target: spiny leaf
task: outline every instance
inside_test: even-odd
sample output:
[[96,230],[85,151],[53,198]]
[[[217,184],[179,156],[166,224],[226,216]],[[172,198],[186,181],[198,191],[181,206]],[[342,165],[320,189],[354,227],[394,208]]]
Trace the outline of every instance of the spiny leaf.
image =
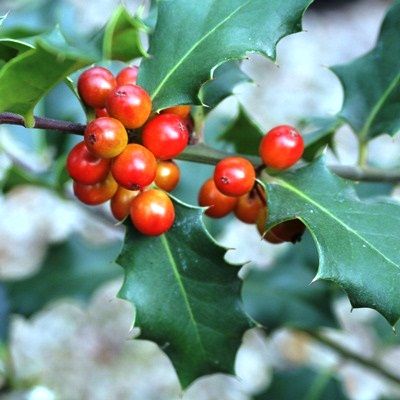
[[12,112],[23,115],[27,126],[33,126],[34,122],[33,113],[34,108],[40,100],[53,86],[62,81],[71,73],[91,63],[89,55],[80,53],[77,49],[71,48],[65,41],[60,32],[57,29],[50,34],[37,40],[35,48],[27,50],[8,61],[0,70],[0,112],[5,111]]
[[331,68],[341,81],[344,89],[344,105],[339,115],[346,120],[360,137],[365,140],[383,133],[394,134],[400,131],[400,46],[399,36],[400,16],[400,1],[396,0],[388,12],[382,25],[378,41],[375,48],[365,55],[347,64]]
[[240,63],[236,61],[229,61],[217,68],[213,76],[213,79],[205,83],[201,88],[199,96],[202,103],[211,108],[213,108],[226,98],[232,95],[235,88],[239,84],[252,81],[250,77],[243,72],[240,68]]
[[261,130],[251,119],[243,107],[240,105],[238,116],[234,122],[223,134],[219,136],[218,140],[227,144],[233,145],[235,152],[248,155],[258,155],[260,141],[263,135]]
[[265,270],[252,270],[245,280],[242,293],[246,312],[256,321],[268,329],[273,330],[285,326],[289,327],[313,329],[323,326],[336,327],[337,325],[331,306],[331,302],[334,294],[334,289],[326,282],[315,282],[310,285],[318,266],[318,255],[310,237],[306,234],[301,243],[297,244],[273,262],[272,268]]
[[269,212],[269,227],[283,220],[298,218],[306,224],[314,239],[319,253],[319,268],[315,279],[331,280],[341,286],[347,293],[354,308],[365,307],[376,309],[394,326],[400,316],[400,254],[398,250],[400,235],[400,204],[391,199],[361,200],[357,197],[353,184],[332,174],[322,158],[295,172],[288,172],[275,177],[263,178],[267,185]]
[[148,31],[146,25],[142,22],[140,18],[136,16],[132,16],[126,8],[121,4],[116,10],[106,26],[103,41],[103,52],[104,58],[125,61],[129,61],[135,58],[143,56],[148,56],[141,42],[140,33]]
[[210,79],[213,68],[231,59],[243,59],[247,52],[258,52],[274,60],[278,41],[283,37],[301,30],[302,15],[312,0],[288,0],[283,2],[279,0],[210,0],[198,1],[176,0],[162,0],[158,3],[158,19],[154,33],[150,39],[149,58],[142,63],[137,82],[148,90],[153,100],[154,108],[158,110],[177,104],[199,104],[198,93],[202,84]]
[[186,386],[199,376],[216,372],[232,373],[236,350],[240,346],[242,334],[250,325],[241,307],[240,296],[241,282],[237,275],[239,268],[228,264],[224,261],[225,249],[217,245],[206,231],[202,222],[202,209],[187,206],[175,200],[176,220],[172,229],[160,237],[143,236],[128,224],[126,239],[122,252],[116,261],[124,268],[125,280],[120,292],[121,297],[132,302],[135,306],[136,312],[135,326],[140,328],[142,338],[154,341],[160,345],[172,360],[182,384]]

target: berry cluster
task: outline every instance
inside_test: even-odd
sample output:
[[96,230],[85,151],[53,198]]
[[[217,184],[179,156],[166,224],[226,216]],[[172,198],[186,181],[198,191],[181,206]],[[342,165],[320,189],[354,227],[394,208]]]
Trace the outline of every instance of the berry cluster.
[[[247,159],[240,157],[229,157],[222,160],[216,165],[213,178],[208,179],[202,186],[199,192],[198,201],[201,206],[208,207],[205,214],[213,218],[221,218],[233,211],[236,217],[243,222],[250,224],[256,224],[258,230],[264,239],[272,243],[295,242],[300,239],[305,229],[304,224],[298,220],[285,221],[265,233],[265,228],[268,212],[266,194],[263,188],[256,180],[256,172],[253,166]],[[281,125],[270,130],[261,140],[259,152],[264,165],[270,168],[281,170],[291,167],[301,158],[304,150],[304,144],[301,134],[293,127],[286,125]]]
[[[185,149],[189,140],[189,130],[190,106],[177,106],[165,110],[160,114],[152,114],[152,101],[147,92],[136,84],[138,71],[137,67],[127,67],[121,70],[116,77],[107,69],[95,66],[85,71],[80,76],[78,82],[78,92],[85,104],[94,109],[96,118],[87,125],[84,134],[84,140],[76,145],[69,154],[67,161],[67,170],[73,181],[74,193],[79,200],[88,205],[97,205],[110,200],[112,214],[118,220],[122,220],[130,215],[133,225],[143,234],[155,236],[164,233],[173,225],[175,214],[173,203],[167,193],[177,186],[180,176],[179,167],[171,160]],[[129,143],[129,131],[133,129],[140,129],[140,143]]]

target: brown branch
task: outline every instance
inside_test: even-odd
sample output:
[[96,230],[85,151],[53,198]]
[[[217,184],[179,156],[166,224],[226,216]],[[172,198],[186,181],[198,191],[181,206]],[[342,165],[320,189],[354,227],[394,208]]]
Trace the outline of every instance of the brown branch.
[[[387,170],[365,167],[346,166],[340,165],[334,165],[329,168],[336,174],[344,178],[356,181],[373,182],[386,182],[395,183],[400,182],[400,170]],[[211,148],[203,143],[199,143],[190,146],[180,155],[176,158],[183,160],[214,165],[219,161],[224,158],[231,155],[231,154]],[[45,129],[57,131],[69,134],[83,135],[86,125],[72,122],[40,117],[35,117],[35,123],[33,128],[38,129]],[[0,114],[0,124],[19,125],[25,127],[25,122],[23,116],[13,113],[5,112]],[[260,166],[261,161],[258,157],[250,156],[246,156],[256,167]]]

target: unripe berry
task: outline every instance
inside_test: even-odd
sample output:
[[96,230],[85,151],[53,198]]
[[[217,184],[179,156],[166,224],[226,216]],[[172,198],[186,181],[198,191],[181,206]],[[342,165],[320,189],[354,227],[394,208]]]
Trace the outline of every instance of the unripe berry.
[[116,219],[121,221],[127,217],[130,213],[130,209],[132,201],[140,192],[138,191],[134,191],[128,190],[122,187],[118,187],[118,189],[112,198],[110,203],[111,211],[113,215]]
[[157,236],[163,234],[171,228],[174,222],[175,216],[175,212],[173,204],[170,198],[165,192],[155,189],[151,189],[141,193],[132,200],[130,214],[132,222],[136,229],[143,234],[153,236]]
[[183,120],[179,117],[173,114],[162,114],[155,117],[145,125],[142,134],[142,139],[143,145],[151,151],[157,159],[165,160],[173,158],[180,154],[186,147],[188,145],[189,135],[187,128]]
[[199,205],[205,207],[209,207],[205,212],[206,215],[213,218],[221,218],[229,214],[234,209],[237,202],[237,198],[227,196],[223,194],[216,188],[215,183],[213,179],[208,179],[202,186],[200,189],[198,199]]
[[82,202],[88,205],[98,205],[103,203],[111,199],[117,190],[118,185],[110,173],[105,180],[101,182],[97,183],[93,185],[84,185],[78,182],[74,182],[73,187],[74,193],[77,198]]
[[135,129],[141,127],[147,120],[151,112],[152,105],[151,98],[145,90],[139,86],[135,85],[123,85],[115,88],[110,94],[107,99],[106,107],[110,116],[117,119],[128,129]]
[[95,156],[89,152],[84,142],[81,142],[73,147],[68,156],[66,164],[67,171],[72,179],[82,184],[88,185],[95,184],[104,180],[107,176],[110,170],[110,161]]
[[94,108],[101,108],[105,107],[107,98],[111,92],[116,86],[116,80],[110,71],[105,68],[96,66],[88,69],[81,74],[78,80],[78,92],[85,104]]
[[[242,196],[238,198],[238,200],[234,210],[234,213],[237,218],[243,222],[249,224],[254,224],[257,220],[260,211],[265,205],[265,196],[261,188],[258,193],[258,190],[253,190]],[[259,197],[262,196],[262,198]]]
[[137,78],[138,72],[138,67],[136,66],[129,66],[124,68],[120,71],[116,77],[117,84],[118,86],[127,85],[136,85]]
[[244,195],[252,189],[254,185],[256,177],[253,165],[247,160],[241,157],[229,157],[222,160],[216,165],[214,173],[214,179],[216,186],[220,192],[228,196],[238,197]]
[[177,106],[171,107],[163,110],[161,113],[165,114],[166,113],[170,114],[174,114],[184,119],[189,116],[191,110],[191,106],[189,105],[179,105]]
[[161,189],[165,190],[165,191],[169,192],[176,188],[179,182],[180,176],[180,170],[178,166],[171,160],[167,161],[162,161],[158,163],[157,172],[155,180],[156,185]]
[[85,129],[84,138],[85,143],[90,152],[99,157],[104,158],[113,158],[122,152],[128,144],[128,136],[125,128],[118,120],[108,117],[101,117],[90,122]]
[[282,125],[274,128],[268,132],[262,139],[260,145],[259,152],[264,164],[269,167],[277,169],[285,169],[290,167],[296,163],[302,156],[304,149],[304,142],[302,136],[294,127],[287,125]]
[[153,154],[143,146],[138,144],[128,144],[123,152],[114,159],[111,168],[112,173],[118,184],[129,190],[141,190],[152,183],[156,176],[157,166],[157,162]]

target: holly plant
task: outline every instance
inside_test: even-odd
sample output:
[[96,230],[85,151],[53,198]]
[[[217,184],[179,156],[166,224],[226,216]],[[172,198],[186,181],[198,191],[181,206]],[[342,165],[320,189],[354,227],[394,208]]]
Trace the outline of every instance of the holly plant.
[[[148,18],[141,7],[134,15],[120,5],[103,30],[84,46],[69,43],[58,28],[48,32],[20,37],[5,29],[0,34],[0,123],[24,126],[28,129],[47,129],[53,135],[75,134],[81,139],[59,160],[72,180],[74,195],[84,204],[93,206],[108,202],[115,221],[125,225],[125,240],[116,262],[123,268],[124,278],[119,296],[135,305],[134,326],[141,329],[139,338],[156,342],[169,357],[184,388],[200,377],[213,373],[233,373],[235,356],[245,331],[254,326],[262,326],[269,331],[285,326],[299,329],[321,339],[319,328],[336,325],[331,306],[332,300],[344,291],[354,308],[366,307],[378,311],[388,321],[387,329],[395,328],[400,315],[400,204],[392,198],[359,196],[357,182],[397,182],[400,178],[399,171],[377,169],[368,164],[367,149],[370,140],[381,134],[395,135],[400,129],[400,0],[394,1],[386,14],[375,49],[351,62],[330,68],[343,85],[344,100],[339,114],[323,119],[314,119],[315,130],[304,135],[301,128],[282,121],[281,125],[260,130],[242,106],[236,119],[230,122],[207,143],[204,133],[211,111],[232,94],[236,85],[250,81],[240,68],[241,62],[250,53],[258,53],[274,62],[278,41],[302,30],[302,18],[311,0],[209,0],[205,1],[161,0],[155,3]],[[229,214],[259,231],[260,239],[276,245],[291,242],[289,255],[278,259],[272,272],[254,271],[239,276],[240,265],[231,265],[224,259],[227,249],[218,244],[207,227],[212,219],[222,218]],[[56,85],[66,85],[79,100],[87,118],[86,124],[34,115],[34,111]],[[325,154],[332,145],[335,131],[347,124],[358,137],[360,152],[358,167],[327,165]],[[193,181],[200,179],[196,171],[202,164],[213,165],[213,171],[199,186],[197,205],[179,197],[180,173],[190,165]],[[304,245],[316,251],[318,261],[310,266],[303,251]],[[68,179],[58,170],[58,192],[63,197]],[[148,48],[141,42],[148,37]]]

